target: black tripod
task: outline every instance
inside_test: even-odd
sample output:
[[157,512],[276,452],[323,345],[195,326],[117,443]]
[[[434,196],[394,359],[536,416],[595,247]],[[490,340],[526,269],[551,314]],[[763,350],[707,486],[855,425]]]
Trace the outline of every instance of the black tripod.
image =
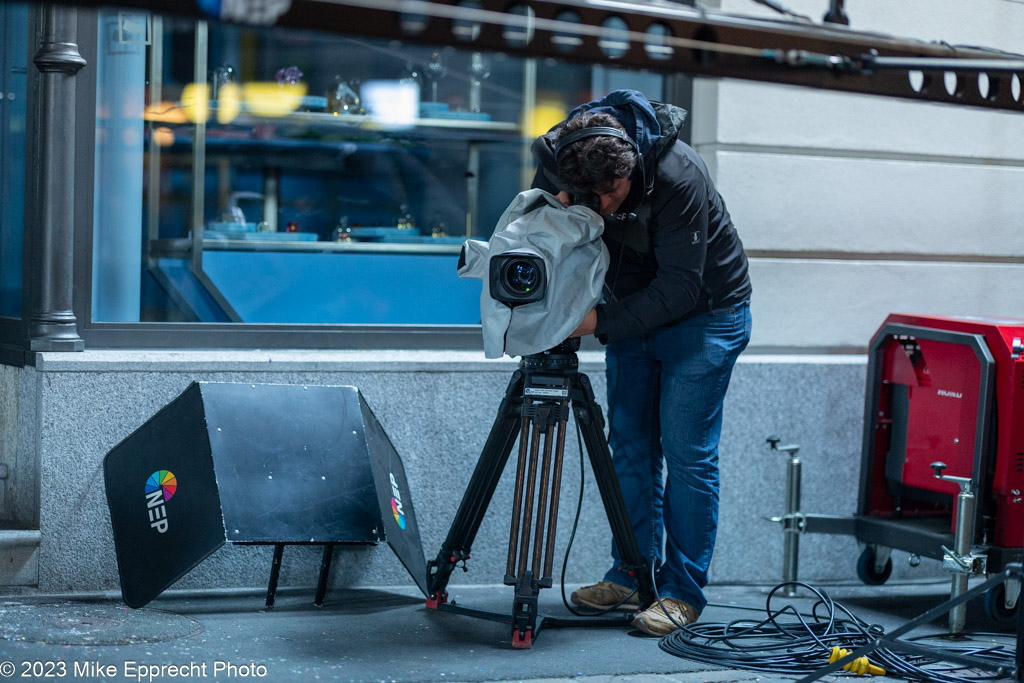
[[441,609],[494,620],[497,615],[447,604],[446,586],[457,563],[470,559],[470,548],[505,467],[518,434],[519,456],[516,473],[505,584],[516,586],[511,620],[514,649],[531,648],[533,638],[544,626],[595,625],[623,625],[630,622],[632,614],[601,620],[590,617],[575,619],[542,617],[539,624],[537,601],[540,588],[550,588],[566,428],[571,404],[581,430],[617,548],[623,559],[622,568],[634,577],[641,605],[655,600],[648,565],[637,544],[604,434],[604,420],[588,377],[578,370],[579,339],[571,339],[543,353],[523,357],[511,379],[482,452],[445,541],[436,559],[428,563],[429,608]]

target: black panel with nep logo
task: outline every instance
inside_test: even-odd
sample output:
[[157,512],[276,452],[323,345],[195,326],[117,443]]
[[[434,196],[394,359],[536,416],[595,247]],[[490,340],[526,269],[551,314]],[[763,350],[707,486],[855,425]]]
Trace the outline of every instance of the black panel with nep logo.
[[[426,583],[426,567],[405,472],[397,453],[356,387],[217,383],[195,383],[107,454],[104,463],[105,482],[124,601],[131,607],[142,607],[226,543],[276,545],[275,558],[286,544],[323,544],[330,550],[334,543],[375,544],[386,539],[423,591]],[[276,574],[271,572],[271,592],[276,588]]]

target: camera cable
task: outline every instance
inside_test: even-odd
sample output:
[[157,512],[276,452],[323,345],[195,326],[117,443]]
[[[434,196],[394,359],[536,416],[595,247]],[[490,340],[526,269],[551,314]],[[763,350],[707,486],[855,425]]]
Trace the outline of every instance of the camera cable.
[[562,564],[560,579],[562,600],[565,607],[573,614],[580,617],[591,617],[602,616],[618,610],[636,594],[636,588],[615,605],[604,609],[595,611],[589,609],[585,612],[580,612],[571,605],[566,597],[565,579],[569,556],[573,543],[580,518],[584,494],[585,472],[583,455],[584,451],[579,423],[574,418],[580,461],[580,479],[579,492],[574,521]]
[[[765,604],[766,617],[760,621],[738,620],[726,623],[696,623],[683,626],[659,640],[660,648],[671,655],[721,666],[775,674],[809,675],[826,666],[832,656],[845,656],[850,651],[874,642],[885,633],[882,626],[865,622],[825,592],[808,584],[794,581],[777,585],[770,591]],[[996,669],[1013,670],[1015,654],[996,644],[974,644],[951,647],[947,642],[934,649],[935,657],[919,655],[903,656],[888,648],[879,648],[868,655],[870,664],[884,669],[885,675],[916,681],[956,683],[999,679]],[[802,587],[817,597],[809,615],[801,613],[790,603],[776,609],[772,604],[777,591],[790,586]],[[967,677],[955,675],[968,669],[962,665],[938,666],[944,654],[971,656],[991,665],[992,672],[975,671]],[[930,635],[907,640],[920,641],[942,636]],[[977,637],[986,637],[992,634],[971,634]]]

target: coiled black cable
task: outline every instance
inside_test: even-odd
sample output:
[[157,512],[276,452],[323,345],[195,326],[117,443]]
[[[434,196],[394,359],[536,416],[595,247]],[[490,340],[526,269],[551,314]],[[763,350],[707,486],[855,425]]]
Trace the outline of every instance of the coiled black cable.
[[[841,647],[851,651],[873,642],[885,633],[883,627],[863,621],[823,591],[801,582],[785,582],[774,587],[768,595],[765,608],[767,616],[760,621],[738,620],[726,623],[699,623],[687,625],[662,638],[658,643],[662,650],[679,657],[721,666],[762,672],[795,675],[809,675],[826,666],[833,647]],[[944,683],[1000,679],[999,669],[1013,671],[1014,653],[996,644],[951,646],[947,642],[935,648],[935,657],[905,656],[886,648],[878,648],[868,656],[870,662],[885,669],[886,675],[917,681]],[[810,615],[801,614],[790,603],[780,608],[773,607],[773,599],[780,589],[795,586],[811,591],[817,598]],[[943,653],[971,656],[992,666],[990,671],[970,670],[961,665],[940,665]],[[937,636],[926,636],[915,639],[920,647],[922,641]],[[955,672],[968,672],[967,676],[956,676]]]

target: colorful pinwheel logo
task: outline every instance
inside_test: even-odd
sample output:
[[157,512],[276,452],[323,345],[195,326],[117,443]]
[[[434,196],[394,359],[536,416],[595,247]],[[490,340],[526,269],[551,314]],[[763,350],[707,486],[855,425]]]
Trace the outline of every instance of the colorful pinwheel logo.
[[172,472],[165,470],[159,470],[151,475],[146,482],[145,488],[145,492],[148,497],[156,491],[160,491],[164,502],[169,501],[175,493],[177,486],[177,481],[175,476]]
[[392,509],[394,517],[400,529],[406,529],[406,519],[401,507],[401,501],[393,497],[391,500]]

